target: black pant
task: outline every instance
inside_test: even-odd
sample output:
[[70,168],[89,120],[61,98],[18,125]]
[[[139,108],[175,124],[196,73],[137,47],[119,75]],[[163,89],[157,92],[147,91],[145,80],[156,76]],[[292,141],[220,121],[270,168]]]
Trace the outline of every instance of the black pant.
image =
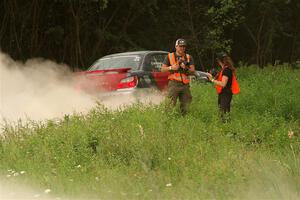
[[223,120],[227,120],[223,117],[225,117],[224,114],[228,113],[229,115],[230,110],[230,106],[232,98],[232,93],[227,92],[223,92],[218,95],[218,104],[220,112],[221,117]]

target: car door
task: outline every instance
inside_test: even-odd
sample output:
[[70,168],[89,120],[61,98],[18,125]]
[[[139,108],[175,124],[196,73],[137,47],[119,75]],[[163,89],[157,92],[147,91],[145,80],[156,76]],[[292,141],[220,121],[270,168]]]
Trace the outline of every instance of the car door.
[[147,57],[147,63],[146,61],[145,71],[149,71],[151,78],[156,86],[161,90],[164,90],[167,86],[168,82],[168,78],[169,72],[162,72],[160,71],[164,60],[167,55],[167,53],[152,53],[154,54],[149,54]]

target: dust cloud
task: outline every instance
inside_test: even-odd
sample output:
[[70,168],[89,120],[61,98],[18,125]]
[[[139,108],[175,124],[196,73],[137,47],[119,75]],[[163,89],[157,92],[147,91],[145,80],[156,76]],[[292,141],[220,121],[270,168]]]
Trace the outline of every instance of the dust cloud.
[[1,182],[0,183],[0,199],[3,200],[36,200],[34,199],[41,200],[67,200],[67,199],[62,197],[56,196],[53,197],[52,193],[51,195],[51,190],[39,190],[37,189],[33,190],[33,189],[23,185],[19,183],[16,183],[12,181],[3,181]]
[[125,96],[112,96],[90,95],[77,91],[74,86],[74,74],[69,69],[69,67],[63,64],[58,64],[52,61],[39,58],[29,60],[24,63],[15,61],[8,56],[0,52],[0,121],[13,122],[20,120],[43,120],[63,117],[65,114],[82,113],[86,113],[99,102],[108,108],[115,109],[130,104],[138,102],[149,103],[159,103],[163,99],[162,95],[154,92],[147,92],[141,93],[139,97],[127,95]]
[[[0,51],[0,127],[5,123],[14,124],[30,120],[39,121],[50,119],[62,118],[65,114],[82,113],[86,113],[98,103],[102,104],[109,109],[118,109],[132,104],[137,102],[148,103],[159,103],[163,99],[162,95],[155,92],[142,92],[137,96],[125,95],[127,96],[102,96],[101,94],[91,95],[81,92],[75,89],[74,78],[74,74],[67,65],[56,63],[52,61],[39,58],[32,59],[25,62],[19,62],[14,60],[9,56]],[[38,192],[26,187],[20,186],[20,184],[9,181],[2,177],[0,181],[0,199],[45,199],[63,199],[61,198],[53,198],[42,192]]]
[[0,116],[2,120],[11,121],[15,121],[20,119],[41,120],[52,118],[60,117],[68,113],[86,111],[95,105],[95,101],[92,97],[77,91],[72,86],[71,72],[66,65],[61,65],[48,60],[40,59],[42,58],[29,60],[24,63],[17,62],[13,60],[8,56],[0,53],[1,97]]
[[[241,184],[239,192],[237,194],[237,199],[251,200],[262,199],[270,199],[287,200],[300,199],[300,193],[298,189],[299,186],[297,177],[293,175],[290,171],[297,170],[297,168],[294,169],[286,163],[288,159],[284,161],[278,159],[274,159],[273,156],[268,155],[260,154],[260,157],[248,161],[247,167],[249,171],[249,175],[245,179],[247,180],[246,184]],[[290,157],[290,155],[286,155],[286,157]]]

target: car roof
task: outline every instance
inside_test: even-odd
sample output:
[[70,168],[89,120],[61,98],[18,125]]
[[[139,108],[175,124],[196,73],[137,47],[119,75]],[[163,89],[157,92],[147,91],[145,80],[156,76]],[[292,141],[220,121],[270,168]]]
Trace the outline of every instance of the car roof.
[[135,51],[127,52],[119,53],[111,54],[101,57],[104,58],[118,56],[134,55],[145,55],[151,53],[169,53],[166,51],[153,51],[147,50],[149,51]]

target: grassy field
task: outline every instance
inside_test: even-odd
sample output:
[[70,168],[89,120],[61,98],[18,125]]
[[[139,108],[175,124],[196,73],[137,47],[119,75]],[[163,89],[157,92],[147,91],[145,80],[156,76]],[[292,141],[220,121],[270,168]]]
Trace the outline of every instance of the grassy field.
[[48,188],[56,196],[66,196],[72,199],[300,199],[300,71],[283,66],[274,68],[268,67],[261,69],[253,66],[238,68],[238,78],[242,93],[233,97],[231,119],[230,123],[221,123],[218,117],[217,102],[217,95],[211,84],[192,84],[193,101],[188,115],[184,118],[178,115],[178,108],[166,113],[163,105],[147,105],[137,104],[121,110],[110,111],[99,105],[86,115],[75,114],[58,120],[50,120],[45,124],[33,121],[24,126],[5,126],[4,135],[0,142],[0,170],[2,179],[9,179],[31,185],[37,188]]

